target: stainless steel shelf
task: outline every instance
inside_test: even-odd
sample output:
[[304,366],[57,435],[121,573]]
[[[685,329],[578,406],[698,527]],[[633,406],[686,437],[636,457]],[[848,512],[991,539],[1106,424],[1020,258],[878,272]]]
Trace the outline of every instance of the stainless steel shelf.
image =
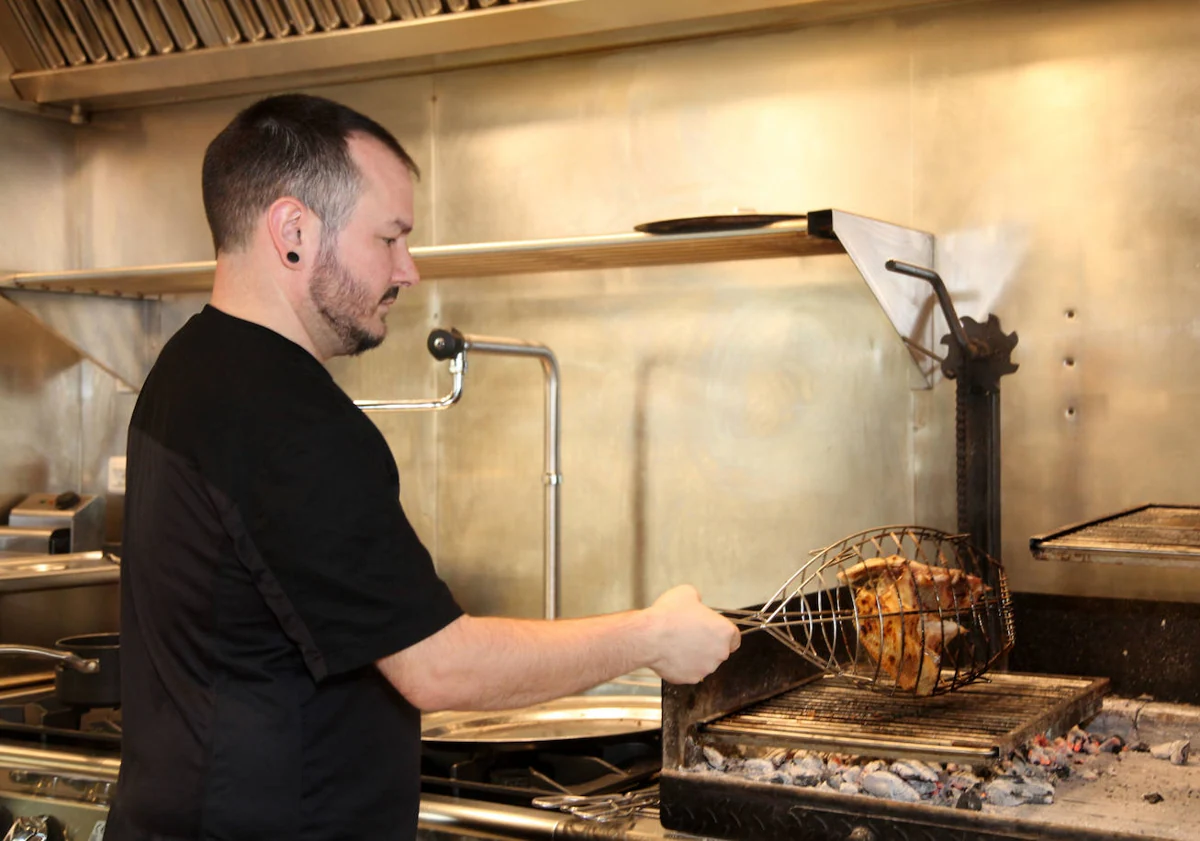
[[[837,239],[809,236],[806,223],[800,222],[747,230],[663,236],[635,233],[558,239],[438,246],[413,249],[413,256],[423,279],[477,278],[538,273],[613,269],[836,254],[846,253]],[[143,297],[210,290],[212,286],[214,261],[49,273],[22,273],[0,276],[0,288]]]

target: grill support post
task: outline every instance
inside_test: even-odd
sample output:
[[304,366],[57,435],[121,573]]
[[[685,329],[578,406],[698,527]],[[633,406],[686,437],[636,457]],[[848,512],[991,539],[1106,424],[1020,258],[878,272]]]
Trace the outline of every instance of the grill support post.
[[971,536],[972,544],[993,558],[1001,558],[1000,415],[1000,378],[1017,370],[1010,355],[1018,340],[1017,333],[1005,334],[996,315],[989,314],[986,322],[980,323],[968,317],[959,318],[943,280],[934,270],[890,259],[884,266],[890,271],[923,280],[931,284],[950,330],[941,340],[948,350],[941,366],[944,376],[956,382],[956,445],[958,530]]

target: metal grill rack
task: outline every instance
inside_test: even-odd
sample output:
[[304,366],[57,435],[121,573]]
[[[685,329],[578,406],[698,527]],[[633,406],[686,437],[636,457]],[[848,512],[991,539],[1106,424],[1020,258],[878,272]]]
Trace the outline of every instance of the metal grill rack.
[[697,739],[719,746],[734,744],[805,748],[882,757],[912,757],[935,761],[962,761],[984,763],[1000,759],[1036,733],[1062,734],[1072,725],[1098,714],[1109,680],[999,673],[987,679],[934,699],[916,699],[867,693],[845,677],[826,677],[698,727]]
[[1030,546],[1034,559],[1194,568],[1200,567],[1200,507],[1156,504],[1146,504],[1095,520],[1071,526],[1031,538]]

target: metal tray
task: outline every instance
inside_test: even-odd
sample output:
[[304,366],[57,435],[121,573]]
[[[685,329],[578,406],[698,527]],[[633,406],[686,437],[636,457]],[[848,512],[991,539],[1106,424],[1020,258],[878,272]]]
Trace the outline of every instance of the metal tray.
[[802,220],[806,218],[806,214],[777,214],[737,213],[733,214],[691,217],[663,220],[635,225],[634,230],[643,233],[659,235],[682,234],[751,229],[765,227],[776,223]]
[[1200,506],[1145,504],[1097,519],[1074,525],[1030,538],[1030,550],[1036,560],[1045,560],[1196,568],[1200,563]]
[[451,711],[426,714],[422,720],[422,741],[433,743],[481,743],[544,742],[628,735],[660,729],[662,720],[661,703],[657,697],[641,696],[570,696],[549,702],[519,709],[487,712],[465,712]]

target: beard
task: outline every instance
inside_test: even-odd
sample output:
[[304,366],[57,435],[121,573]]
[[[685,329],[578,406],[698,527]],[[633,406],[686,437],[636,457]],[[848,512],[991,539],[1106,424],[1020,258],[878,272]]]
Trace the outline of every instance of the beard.
[[381,303],[396,299],[399,287],[390,287],[380,300],[371,300],[365,283],[360,282],[340,261],[334,246],[323,243],[310,282],[311,295],[318,312],[339,340],[342,355],[358,355],[379,346],[386,336],[386,327],[373,333],[367,325]]

